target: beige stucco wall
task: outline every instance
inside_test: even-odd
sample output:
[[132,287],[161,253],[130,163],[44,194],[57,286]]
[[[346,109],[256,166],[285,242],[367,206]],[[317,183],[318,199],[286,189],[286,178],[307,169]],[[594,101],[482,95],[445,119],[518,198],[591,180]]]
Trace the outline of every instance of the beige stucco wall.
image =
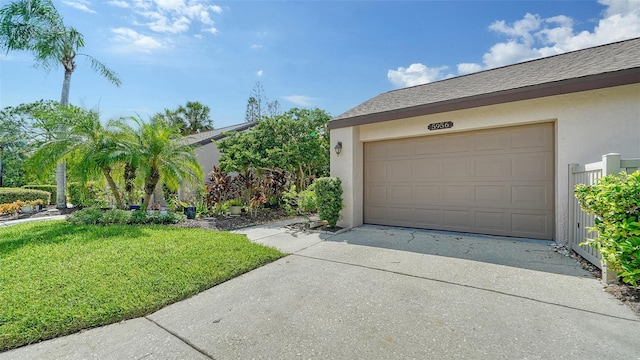
[[211,143],[196,148],[195,152],[203,173],[205,183],[208,183],[208,174],[211,172],[214,165],[218,165],[221,154],[217,147],[215,142],[212,141]]
[[[339,157],[332,153],[331,164],[331,175],[342,178],[345,189],[344,195],[345,207],[340,225],[349,227],[362,225],[363,169],[363,143],[388,139],[431,135],[540,122],[555,122],[556,152],[555,211],[556,217],[555,238],[558,243],[566,243],[568,226],[568,163],[584,164],[601,160],[603,154],[614,152],[621,153],[623,158],[640,158],[640,83],[612,88],[589,91],[444,113],[331,130],[331,147],[339,141],[343,142],[343,151]],[[427,130],[428,123],[454,121],[454,127],[446,130],[432,131]]]

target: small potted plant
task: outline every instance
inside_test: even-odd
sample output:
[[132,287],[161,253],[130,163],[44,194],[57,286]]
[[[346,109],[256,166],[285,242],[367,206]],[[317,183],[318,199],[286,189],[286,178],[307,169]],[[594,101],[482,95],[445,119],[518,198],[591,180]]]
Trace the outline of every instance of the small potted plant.
[[20,207],[20,211],[25,214],[31,214],[33,211],[33,206],[31,202],[32,201],[24,201],[18,200],[17,203]]
[[41,199],[38,199],[31,201],[36,211],[38,211],[42,210],[44,205],[44,201]]
[[231,215],[240,215],[242,210],[243,203],[241,199],[239,198],[235,198],[233,199],[228,201],[229,206],[229,211]]

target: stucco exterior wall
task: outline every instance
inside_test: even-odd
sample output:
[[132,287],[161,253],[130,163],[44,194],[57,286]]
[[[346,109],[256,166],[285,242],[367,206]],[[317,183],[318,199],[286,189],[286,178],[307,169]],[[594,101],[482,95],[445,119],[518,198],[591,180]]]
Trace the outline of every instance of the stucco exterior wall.
[[[331,175],[341,178],[345,187],[343,218],[341,225],[348,227],[362,225],[363,169],[363,142],[430,135],[552,121],[555,125],[555,212],[556,216],[555,241],[565,244],[567,240],[568,199],[570,195],[568,187],[568,164],[573,163],[583,164],[601,160],[601,155],[613,152],[621,153],[623,158],[640,158],[640,84],[629,85],[515,102],[450,112],[331,130],[331,146],[342,140],[343,152],[338,158],[333,152],[331,160]],[[427,130],[428,123],[453,121],[454,125],[451,129],[432,131]],[[347,185],[352,188],[347,193]]]
[[215,142],[212,141],[211,143],[201,146],[195,149],[196,155],[201,167],[204,177],[205,184],[208,183],[208,174],[211,172],[214,165],[218,165],[221,154],[217,147]]

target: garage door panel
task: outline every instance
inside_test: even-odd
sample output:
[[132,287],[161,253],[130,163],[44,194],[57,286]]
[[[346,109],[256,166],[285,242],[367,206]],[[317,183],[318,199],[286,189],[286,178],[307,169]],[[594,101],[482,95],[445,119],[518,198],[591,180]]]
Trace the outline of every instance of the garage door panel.
[[454,205],[463,205],[468,204],[474,202],[475,195],[474,194],[474,185],[443,185],[443,202]]
[[475,152],[483,151],[487,151],[504,150],[508,149],[510,142],[509,136],[502,131],[491,131],[489,132],[481,133],[475,136]]
[[366,145],[365,151],[365,155],[368,159],[372,160],[379,159],[383,159],[387,157],[386,148],[387,148],[387,144],[383,143],[371,143]]
[[392,140],[365,144],[365,178],[364,219],[366,223],[419,227],[423,228],[549,239],[553,239],[554,172],[553,125],[549,123],[514,127],[484,130],[459,134],[439,134],[420,138]]
[[413,155],[412,146],[413,145],[409,142],[396,141],[387,145],[387,157],[392,157],[409,156]]
[[553,139],[553,127],[529,126],[527,127],[521,127],[517,129],[513,129],[510,133],[512,146],[513,149],[534,149],[536,148],[542,150],[547,149],[551,146],[551,142]]
[[422,158],[418,158],[413,161],[411,176],[414,178],[438,178],[442,177],[442,159]]
[[525,156],[521,155],[513,158],[511,161],[511,177],[515,179],[548,179],[553,172],[553,161],[552,154],[548,153],[541,153],[533,155]]
[[503,232],[507,230],[507,215],[503,212],[476,211],[474,215],[475,217],[475,228],[486,231],[498,231]]
[[413,214],[413,208],[405,207],[389,207],[387,210],[387,216],[388,220],[397,223],[411,223],[413,217],[412,212]]
[[506,203],[510,202],[510,187],[505,184],[501,185],[479,185],[475,186],[475,204],[482,207],[491,206],[495,206],[502,207]]
[[553,192],[551,184],[539,184],[534,185],[515,185],[511,187],[512,208],[529,209],[547,209],[552,206],[553,196]]
[[412,162],[409,160],[399,160],[392,162],[388,163],[386,167],[387,171],[386,175],[386,179],[400,181],[407,179],[408,176],[410,176],[412,167]]
[[443,161],[442,168],[442,176],[444,180],[450,179],[454,180],[463,177],[473,177],[475,170],[475,160],[471,158],[462,158],[451,161]]
[[414,140],[414,155],[428,155],[441,154],[443,151],[442,147],[442,143],[439,138],[434,139],[423,138]]
[[550,230],[552,222],[551,214],[547,213],[517,212],[511,214],[511,229],[514,233],[521,234],[518,236],[536,236],[536,234],[545,233]]
[[474,142],[473,135],[452,135],[445,140],[447,141],[443,141],[443,153],[464,153],[473,151],[474,147]]
[[445,227],[449,227],[451,229],[455,229],[458,231],[469,231],[472,227],[473,212],[469,210],[459,209],[445,209],[443,212],[443,223]]
[[428,228],[437,228],[442,227],[443,223],[443,213],[441,208],[438,207],[434,208],[418,208],[414,209],[414,220],[415,224],[419,227]]
[[442,197],[442,186],[436,184],[432,185],[414,185],[414,190],[413,197],[418,204],[428,203],[435,204],[440,204]]
[[409,185],[403,185],[391,186],[389,189],[389,197],[388,199],[390,203],[395,204],[406,204],[412,202],[412,187],[409,183]]
[[475,171],[474,176],[486,178],[486,180],[490,180],[492,178],[503,179],[511,174],[511,162],[509,158],[504,156],[489,156],[485,157],[479,157],[474,159],[475,163],[474,169]]
[[380,161],[376,161],[374,162],[370,162],[365,169],[365,177],[372,180],[375,179],[381,181],[386,181],[387,173],[387,163]]

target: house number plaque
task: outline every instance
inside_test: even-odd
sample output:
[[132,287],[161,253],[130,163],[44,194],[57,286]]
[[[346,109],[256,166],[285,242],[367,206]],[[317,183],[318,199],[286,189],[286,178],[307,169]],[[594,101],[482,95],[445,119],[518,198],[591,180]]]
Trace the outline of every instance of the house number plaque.
[[437,130],[448,129],[453,127],[453,123],[452,121],[448,121],[446,122],[442,122],[432,123],[428,125],[428,130],[432,130],[430,131]]

